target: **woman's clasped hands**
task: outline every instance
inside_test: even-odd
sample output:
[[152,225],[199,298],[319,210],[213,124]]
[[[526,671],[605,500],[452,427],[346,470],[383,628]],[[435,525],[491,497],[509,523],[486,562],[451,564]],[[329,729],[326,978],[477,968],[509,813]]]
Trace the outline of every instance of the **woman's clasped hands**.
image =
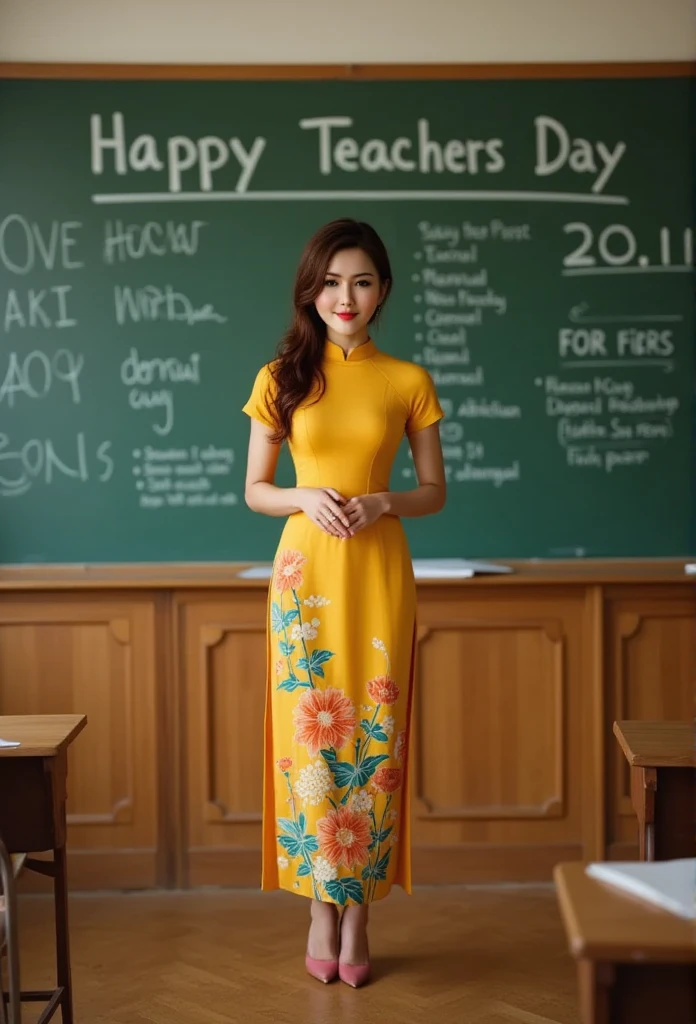
[[320,529],[329,534],[345,540],[374,523],[386,510],[383,497],[378,494],[368,494],[347,499],[333,488],[301,488],[301,509]]

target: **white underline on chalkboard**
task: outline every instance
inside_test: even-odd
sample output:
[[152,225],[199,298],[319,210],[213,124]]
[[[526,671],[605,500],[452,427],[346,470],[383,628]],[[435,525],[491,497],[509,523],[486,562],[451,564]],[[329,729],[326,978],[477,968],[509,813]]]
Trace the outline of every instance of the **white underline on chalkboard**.
[[595,367],[623,367],[634,366],[638,367],[651,366],[659,366],[664,367],[666,371],[671,372],[674,367],[673,361],[668,359],[635,359],[633,360],[586,360],[566,361],[561,363],[562,368]]
[[623,274],[677,273],[693,272],[694,268],[688,265],[675,265],[673,266],[652,266],[644,267],[640,266],[624,267],[592,267],[564,269],[561,276],[605,275],[610,274],[618,275]]
[[622,196],[575,193],[522,191],[472,191],[434,190],[297,190],[242,192],[229,191],[211,192],[171,192],[104,194],[92,194],[92,202],[96,204],[115,204],[220,201],[308,201],[323,200],[416,201],[420,200],[433,201],[499,201],[562,202],[608,205],[628,205],[628,197]]

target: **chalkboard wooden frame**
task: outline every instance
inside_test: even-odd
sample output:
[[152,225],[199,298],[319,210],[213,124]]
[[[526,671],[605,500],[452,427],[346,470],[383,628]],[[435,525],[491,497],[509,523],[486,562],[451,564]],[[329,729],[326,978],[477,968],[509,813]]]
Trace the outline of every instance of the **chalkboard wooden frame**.
[[52,79],[121,80],[138,79],[163,80],[250,80],[337,79],[346,80],[465,79],[478,80],[632,78],[696,77],[696,62],[667,61],[663,62],[605,62],[470,64],[305,64],[301,65],[249,64],[133,64],[0,62],[0,78],[25,79]]

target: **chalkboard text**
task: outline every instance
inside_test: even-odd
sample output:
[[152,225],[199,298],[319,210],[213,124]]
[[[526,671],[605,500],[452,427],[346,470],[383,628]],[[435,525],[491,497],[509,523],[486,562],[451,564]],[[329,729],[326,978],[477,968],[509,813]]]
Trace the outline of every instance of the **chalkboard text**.
[[193,168],[198,168],[199,187],[203,192],[212,190],[214,172],[227,165],[231,156],[236,160],[239,172],[234,189],[240,192],[246,191],[266,145],[266,139],[257,136],[248,150],[237,136],[226,140],[218,136],[207,135],[194,140],[184,135],[168,137],[165,148],[166,158],[162,159],[157,141],[153,135],[141,134],[127,144],[125,120],[123,113],[114,112],[110,129],[103,128],[101,114],[91,115],[91,167],[94,174],[103,174],[105,152],[110,151],[113,157],[113,166],[117,174],[125,175],[130,171],[138,172],[167,170],[169,190],[175,193],[181,191],[183,173]]

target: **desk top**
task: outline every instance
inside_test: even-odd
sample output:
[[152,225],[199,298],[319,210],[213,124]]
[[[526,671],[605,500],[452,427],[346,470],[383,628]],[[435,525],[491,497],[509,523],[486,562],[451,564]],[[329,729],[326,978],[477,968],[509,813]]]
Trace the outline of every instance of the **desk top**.
[[681,767],[696,766],[696,756],[694,748],[694,726],[691,722],[681,721],[614,721],[613,730],[630,765],[648,767]]
[[571,953],[574,957],[619,962],[696,962],[696,927],[694,923],[586,875],[583,862],[559,863],[554,869],[554,880]]
[[87,724],[86,715],[26,715],[22,716],[0,716],[0,739],[20,741],[20,747],[0,748],[0,758],[15,757],[48,757],[55,756],[63,749],[68,746]]

